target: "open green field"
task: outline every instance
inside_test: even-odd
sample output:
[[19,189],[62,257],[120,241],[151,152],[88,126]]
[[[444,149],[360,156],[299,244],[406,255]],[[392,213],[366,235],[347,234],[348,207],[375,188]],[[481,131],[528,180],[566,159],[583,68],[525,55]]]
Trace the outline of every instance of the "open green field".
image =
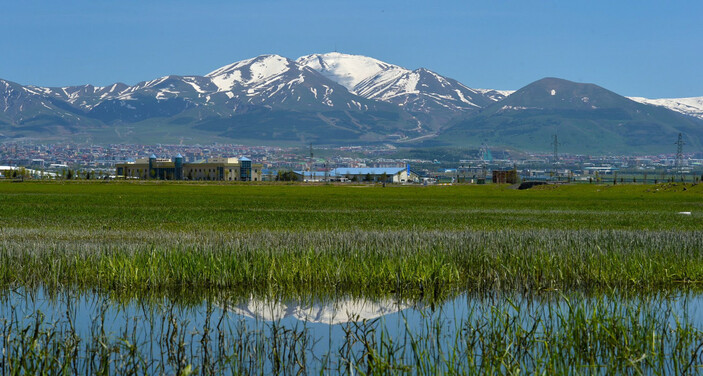
[[419,187],[183,184],[154,182],[46,183],[0,183],[0,283],[6,286],[26,286],[100,288],[112,290],[213,289],[328,293],[362,291],[373,293],[443,294],[457,290],[582,288],[700,286],[703,280],[703,186],[663,185],[574,185],[519,191],[496,185]]
[[[452,374],[698,374],[703,368],[703,334],[700,310],[703,305],[703,185],[578,185],[538,187],[520,192],[504,186],[379,186],[208,184],[112,181],[108,182],[0,182],[0,371],[10,374]],[[337,324],[318,317],[353,315]]]
[[[551,186],[522,191],[494,185],[476,186],[391,186],[384,188],[377,186],[239,185],[126,182],[92,183],[38,183],[0,183],[0,226],[4,228],[31,228],[75,230],[127,230],[184,232],[209,230],[230,233],[289,230],[294,231],[323,230],[348,231],[425,230],[589,229],[657,230],[697,230],[703,228],[703,185],[620,185],[614,186],[585,184],[555,187]],[[683,211],[693,212],[691,216],[682,216],[677,213]]]

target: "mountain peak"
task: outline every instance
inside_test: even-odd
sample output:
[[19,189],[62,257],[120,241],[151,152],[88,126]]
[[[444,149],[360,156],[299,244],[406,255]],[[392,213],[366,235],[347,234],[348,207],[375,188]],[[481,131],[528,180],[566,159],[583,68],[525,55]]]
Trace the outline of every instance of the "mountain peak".
[[340,84],[353,92],[358,84],[382,72],[393,71],[405,72],[407,69],[372,58],[360,55],[354,55],[335,52],[308,55],[300,57],[296,61],[297,63],[317,71],[328,78]]
[[230,91],[238,84],[247,85],[264,83],[289,71],[295,62],[283,56],[272,54],[268,54],[236,62],[222,67],[204,76],[212,79],[213,83],[219,87],[221,91]]
[[547,77],[529,84],[510,95],[507,100],[506,105],[513,105],[510,102],[520,103],[520,106],[531,108],[572,108],[587,109],[608,108],[616,106],[626,99],[615,93],[597,85],[590,83],[580,83],[553,77]]

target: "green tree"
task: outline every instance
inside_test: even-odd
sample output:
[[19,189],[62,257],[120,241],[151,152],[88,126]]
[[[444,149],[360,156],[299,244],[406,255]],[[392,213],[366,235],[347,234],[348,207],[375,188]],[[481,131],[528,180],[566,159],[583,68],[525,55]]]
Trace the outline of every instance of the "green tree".
[[298,176],[294,171],[290,170],[285,171],[283,170],[279,170],[276,177],[276,181],[298,181]]

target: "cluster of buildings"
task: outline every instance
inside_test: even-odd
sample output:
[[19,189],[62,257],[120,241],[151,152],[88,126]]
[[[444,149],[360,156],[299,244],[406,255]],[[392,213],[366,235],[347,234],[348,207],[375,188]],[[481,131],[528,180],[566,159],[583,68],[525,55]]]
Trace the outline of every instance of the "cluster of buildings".
[[115,167],[117,179],[118,178],[173,180],[242,181],[261,181],[263,164],[252,163],[251,159],[245,157],[237,158],[216,157],[194,162],[185,162],[183,156],[179,154],[172,158],[159,158],[153,154],[148,158],[142,158],[132,161],[117,163]]
[[8,165],[47,170],[68,168],[72,169],[109,170],[114,170],[116,164],[130,161],[135,155],[148,156],[152,154],[159,156],[173,156],[179,154],[183,156],[184,162],[192,162],[223,155],[246,155],[255,160],[266,161],[285,152],[284,148],[269,146],[254,146],[231,144],[192,145],[167,145],[163,144],[149,145],[116,144],[102,145],[88,145],[64,143],[52,144],[8,143],[0,143],[0,165]]
[[[277,180],[277,171],[263,169],[263,164],[252,162],[250,158],[242,157],[238,158],[214,157],[199,161],[185,162],[183,156],[179,154],[172,158],[160,158],[153,154],[148,158],[142,158],[131,161],[116,164],[115,173],[117,178],[134,179],[177,180],[220,181],[272,181]],[[296,180],[306,182],[369,182],[396,183],[400,184],[420,182],[420,176],[407,166],[403,167],[359,168],[338,168],[322,171],[293,171]]]
[[402,184],[409,183],[417,183],[421,181],[419,174],[411,170],[409,164],[404,167],[377,167],[373,168],[369,167],[359,168],[338,168],[322,171],[294,171],[297,180],[305,182],[369,182],[392,183]]
[[[17,142],[0,144],[0,177],[11,176],[19,169],[33,176],[73,176],[114,176],[135,179],[250,181],[282,180],[279,171],[287,172],[285,179],[309,182],[390,182],[401,183],[422,182],[482,184],[493,181],[497,183],[510,183],[516,180],[525,181],[592,181],[628,177],[646,180],[663,180],[667,175],[680,174],[699,177],[703,171],[703,152],[683,154],[679,160],[677,154],[667,154],[644,156],[606,156],[535,154],[491,150],[484,145],[476,156],[471,150],[438,156],[431,152],[399,150],[390,145],[367,146],[318,146],[314,149],[289,147],[257,146],[230,144],[188,145],[133,145],[123,144],[101,145],[69,144],[36,144]],[[132,156],[150,156],[154,157],[134,160]],[[220,156],[247,156],[238,158],[224,158]],[[170,158],[159,158],[155,156],[177,156]],[[413,171],[406,168],[409,163],[413,166]]]

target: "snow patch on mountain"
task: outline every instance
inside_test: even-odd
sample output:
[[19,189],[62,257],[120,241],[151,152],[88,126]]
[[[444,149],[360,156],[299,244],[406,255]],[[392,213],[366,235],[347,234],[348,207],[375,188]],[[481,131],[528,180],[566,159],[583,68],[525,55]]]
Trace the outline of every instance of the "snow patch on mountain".
[[231,91],[237,84],[245,86],[263,86],[290,70],[292,61],[284,57],[277,55],[263,55],[258,57],[237,62],[218,69],[206,75],[219,89],[219,91]]
[[683,114],[703,119],[703,97],[673,98],[650,99],[642,97],[627,97],[630,99],[640,103],[665,107]]
[[194,79],[190,77],[185,77],[184,76],[183,81],[189,85],[197,92],[202,94],[206,93],[206,91],[202,89]]
[[480,91],[472,89],[454,80],[442,76],[425,68],[411,70],[364,56],[335,53],[316,54],[304,56],[297,59],[298,63],[317,71],[326,77],[344,86],[351,92],[364,98],[393,103],[409,110],[430,113],[436,109],[443,111],[456,112],[471,111],[502,99],[506,96],[499,91],[489,90]]
[[326,77],[336,82],[345,87],[351,92],[355,92],[355,87],[363,81],[382,72],[396,72],[400,75],[408,70],[399,66],[383,62],[379,60],[365,56],[357,55],[344,54],[336,52],[331,53],[306,55],[301,57],[295,61],[299,64],[305,66],[317,71]]
[[488,89],[484,89],[476,88],[475,91],[482,94],[483,95],[494,101],[499,101],[510,95],[516,91],[514,90],[504,90]]

